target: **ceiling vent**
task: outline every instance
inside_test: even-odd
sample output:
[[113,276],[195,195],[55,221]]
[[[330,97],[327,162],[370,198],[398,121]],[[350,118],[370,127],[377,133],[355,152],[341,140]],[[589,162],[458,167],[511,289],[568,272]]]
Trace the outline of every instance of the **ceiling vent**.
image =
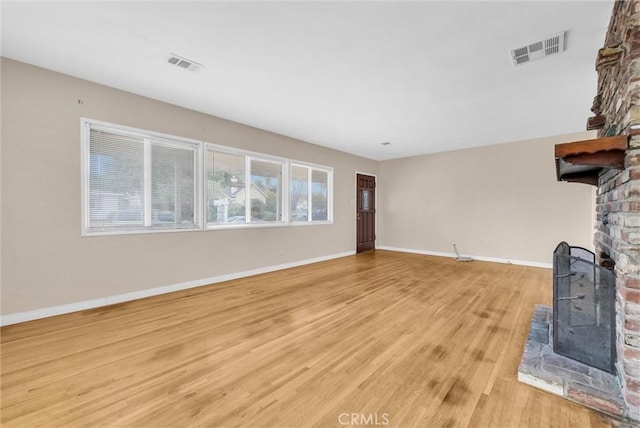
[[168,63],[176,66],[193,72],[197,71],[203,67],[203,65],[196,62],[177,55],[171,53],[168,59]]
[[549,36],[543,40],[532,43],[526,46],[514,49],[509,52],[514,66],[541,59],[545,57],[563,52],[565,48],[565,43],[566,31],[564,31],[559,33]]

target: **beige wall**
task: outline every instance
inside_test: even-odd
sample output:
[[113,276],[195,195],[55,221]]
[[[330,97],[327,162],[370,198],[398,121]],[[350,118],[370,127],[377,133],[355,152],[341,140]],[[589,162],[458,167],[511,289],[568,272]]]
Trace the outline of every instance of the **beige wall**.
[[[2,315],[10,314],[265,267],[355,250],[354,192],[355,170],[377,173],[377,162],[314,145],[31,66],[3,58],[2,63],[2,286]],[[81,237],[80,152],[80,117],[105,121],[334,167],[334,225],[85,237]]]
[[574,134],[380,162],[378,170],[379,230],[378,245],[417,250],[453,253],[452,243],[456,243],[460,252],[478,256],[539,263],[551,263],[552,252],[559,241],[565,240],[571,244],[591,248],[593,233],[593,201],[594,187],[582,184],[557,182],[555,177],[554,144],[565,142],[594,138],[595,133],[584,132]]
[[[594,134],[584,133],[380,162],[368,160],[31,66],[2,59],[1,257],[2,313],[4,315],[213,277],[355,250],[354,187],[355,171],[378,174],[378,246],[450,253],[454,241],[462,252],[479,256],[547,263],[558,240],[591,248],[593,213],[593,189],[587,185],[559,183],[554,179],[553,144],[589,138]],[[334,167],[334,225],[85,237],[81,237],[80,166],[80,117],[85,117]]]

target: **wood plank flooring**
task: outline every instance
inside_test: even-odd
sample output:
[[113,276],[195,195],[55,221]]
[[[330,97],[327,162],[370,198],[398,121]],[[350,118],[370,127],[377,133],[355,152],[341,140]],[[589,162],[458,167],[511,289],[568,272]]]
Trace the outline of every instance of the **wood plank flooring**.
[[300,427],[381,426],[406,427],[611,427],[612,421],[597,413],[517,382],[517,371],[535,303],[551,303],[551,270],[481,262],[457,263],[452,259],[378,251],[112,306],[2,328],[1,369],[2,427],[101,427],[181,427],[185,426]]

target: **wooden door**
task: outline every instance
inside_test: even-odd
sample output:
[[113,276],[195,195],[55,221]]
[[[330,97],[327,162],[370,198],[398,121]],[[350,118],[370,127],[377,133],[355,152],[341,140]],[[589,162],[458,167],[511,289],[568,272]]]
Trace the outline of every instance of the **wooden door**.
[[357,253],[369,250],[375,249],[375,190],[376,186],[375,177],[361,174],[357,174],[356,180],[357,200],[356,224],[357,234]]

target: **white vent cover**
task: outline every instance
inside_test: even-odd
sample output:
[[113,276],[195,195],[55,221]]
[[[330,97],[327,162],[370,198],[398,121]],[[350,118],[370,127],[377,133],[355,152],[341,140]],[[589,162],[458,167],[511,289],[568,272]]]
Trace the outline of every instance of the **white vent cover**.
[[566,31],[564,31],[559,33],[549,36],[543,40],[532,43],[526,46],[514,49],[509,52],[514,66],[541,59],[545,57],[563,52],[565,48],[565,43]]
[[204,66],[196,62],[177,55],[171,53],[168,59],[168,63],[187,70],[195,72],[197,71]]

